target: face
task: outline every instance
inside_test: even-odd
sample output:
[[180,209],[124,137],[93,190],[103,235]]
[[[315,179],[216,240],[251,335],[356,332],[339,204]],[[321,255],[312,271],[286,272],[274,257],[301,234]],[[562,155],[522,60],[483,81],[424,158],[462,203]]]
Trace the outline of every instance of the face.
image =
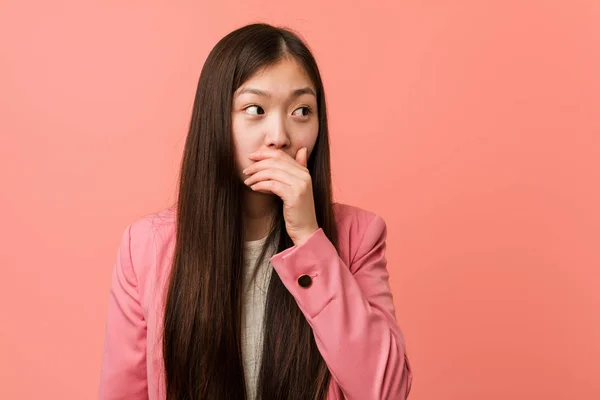
[[240,172],[256,161],[248,159],[248,155],[263,148],[281,149],[293,158],[302,147],[307,147],[309,158],[317,139],[319,122],[317,112],[316,90],[310,79],[300,64],[292,60],[284,59],[276,64],[258,72],[240,86],[233,95],[232,114],[233,135],[236,147],[236,157],[239,177],[243,180],[247,178]]

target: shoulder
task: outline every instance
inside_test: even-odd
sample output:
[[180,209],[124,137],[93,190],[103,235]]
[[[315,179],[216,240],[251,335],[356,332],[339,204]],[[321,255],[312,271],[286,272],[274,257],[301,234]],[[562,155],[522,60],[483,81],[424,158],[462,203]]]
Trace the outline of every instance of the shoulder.
[[[147,253],[152,246],[156,251],[166,244],[173,242],[175,236],[176,214],[176,207],[172,206],[153,213],[145,215],[135,220],[127,227],[132,257],[140,257]],[[357,206],[344,203],[337,202],[333,204],[335,217],[341,239],[349,239],[353,242],[360,241],[368,231],[385,229],[385,222],[382,217],[372,211]]]
[[379,215],[369,210],[353,205],[337,202],[333,204],[334,210],[338,224],[343,224],[348,222],[349,217],[352,222],[361,224],[362,225],[371,223]]
[[357,206],[341,203],[334,203],[334,211],[337,224],[340,229],[349,229],[351,234],[361,234],[368,230],[373,224],[386,226],[383,218],[374,212]]
[[133,221],[128,227],[130,238],[130,243],[132,255],[142,253],[146,250],[148,246],[160,246],[161,242],[169,241],[175,233],[176,211],[173,207],[169,207],[154,213],[147,214]]
[[[126,228],[121,244],[122,248],[126,246],[134,273],[144,286],[143,282],[150,282],[167,275],[172,259],[172,254],[174,249],[176,232],[176,208],[172,206],[153,213],[147,214],[135,220]],[[372,211],[353,205],[338,202],[333,204],[338,231],[339,245],[346,255],[349,261],[385,240],[387,232],[386,224],[382,217]]]
[[383,217],[372,211],[357,206],[341,203],[334,203],[334,209],[338,230],[338,236],[340,245],[348,252],[348,256],[351,261],[362,253],[367,252],[385,241],[387,236],[387,228],[386,223]]
[[144,215],[134,220],[126,228],[121,241],[121,254],[128,254],[132,272],[139,283],[139,289],[142,295],[155,289],[156,280],[167,275],[175,242],[176,211],[174,207],[169,207],[156,212]]

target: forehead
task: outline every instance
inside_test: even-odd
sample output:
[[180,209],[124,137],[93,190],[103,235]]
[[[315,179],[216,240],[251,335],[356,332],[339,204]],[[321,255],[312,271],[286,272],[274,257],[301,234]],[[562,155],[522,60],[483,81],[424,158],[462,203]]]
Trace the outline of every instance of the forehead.
[[275,64],[262,69],[258,71],[242,84],[235,92],[236,97],[243,90],[250,87],[273,94],[271,95],[285,97],[295,90],[302,87],[309,87],[316,90],[309,76],[303,66],[296,61],[291,59],[283,59]]

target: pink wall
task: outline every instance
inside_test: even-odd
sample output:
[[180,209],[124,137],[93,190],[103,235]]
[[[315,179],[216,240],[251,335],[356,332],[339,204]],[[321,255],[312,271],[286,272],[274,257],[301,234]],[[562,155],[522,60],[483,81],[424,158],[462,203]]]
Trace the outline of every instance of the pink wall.
[[0,399],[93,399],[97,389],[110,275],[122,229],[132,221],[167,204],[174,199],[175,179],[199,71],[209,50],[225,34],[243,24],[258,20],[291,26],[302,33],[316,53],[326,85],[331,122],[336,199],[378,212],[388,221],[388,257],[399,320],[406,337],[414,371],[413,400],[600,399],[600,278],[600,4],[596,1],[364,1],[359,3],[312,0],[282,4],[278,1],[106,1],[92,6],[80,1],[11,1],[0,4],[0,208],[4,211],[0,228]]

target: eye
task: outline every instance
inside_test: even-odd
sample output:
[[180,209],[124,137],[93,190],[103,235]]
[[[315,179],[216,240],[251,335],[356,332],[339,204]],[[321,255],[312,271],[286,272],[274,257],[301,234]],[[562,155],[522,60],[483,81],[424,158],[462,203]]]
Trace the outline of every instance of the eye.
[[[310,107],[306,106],[302,107],[300,107],[294,111],[294,115],[301,116],[308,116],[312,111]],[[299,110],[305,110],[305,112],[300,113],[302,114],[297,114],[298,109]]]
[[[262,109],[262,107],[256,105],[252,105],[247,107],[243,110],[245,111],[249,114],[254,115],[259,115],[264,114],[264,109]],[[247,111],[249,110],[254,110],[252,111]]]

